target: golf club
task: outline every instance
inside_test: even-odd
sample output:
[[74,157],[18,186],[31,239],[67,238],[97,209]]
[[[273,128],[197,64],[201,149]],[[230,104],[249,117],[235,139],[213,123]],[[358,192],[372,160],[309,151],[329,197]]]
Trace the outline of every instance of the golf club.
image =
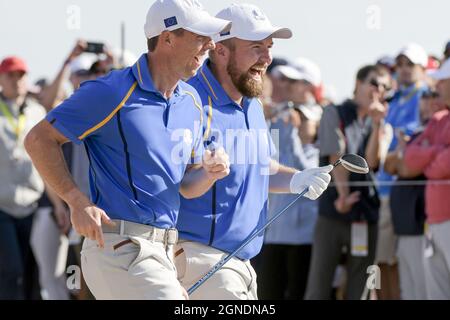
[[[306,187],[302,192],[297,195],[286,207],[269,219],[263,227],[252,234],[235,250],[224,258],[211,268],[211,270],[207,273],[190,288],[187,291],[189,295],[191,294],[200,286],[214,274],[224,265],[230,260],[263,231],[269,226],[277,219],[287,210],[299,199],[308,192],[309,188],[310,187]],[[369,172],[369,168],[365,159],[355,154],[345,154],[338,160],[333,164],[334,168],[341,164],[345,169],[351,172],[362,174],[366,174]]]

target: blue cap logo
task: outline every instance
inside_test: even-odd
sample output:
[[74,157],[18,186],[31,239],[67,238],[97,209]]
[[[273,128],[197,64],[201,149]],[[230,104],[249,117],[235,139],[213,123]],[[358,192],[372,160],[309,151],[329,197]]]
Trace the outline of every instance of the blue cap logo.
[[166,28],[169,28],[170,27],[178,24],[177,20],[175,16],[171,17],[170,17],[166,19],[164,19],[164,23]]

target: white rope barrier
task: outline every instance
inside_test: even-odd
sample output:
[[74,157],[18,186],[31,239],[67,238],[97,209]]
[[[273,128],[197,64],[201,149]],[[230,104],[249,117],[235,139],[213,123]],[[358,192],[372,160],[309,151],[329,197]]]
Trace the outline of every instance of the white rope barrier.
[[378,186],[376,187],[383,186],[413,186],[436,185],[450,185],[450,180],[402,180],[398,181],[373,181],[375,182],[367,181],[352,181],[345,183],[339,183],[331,182],[329,186]]

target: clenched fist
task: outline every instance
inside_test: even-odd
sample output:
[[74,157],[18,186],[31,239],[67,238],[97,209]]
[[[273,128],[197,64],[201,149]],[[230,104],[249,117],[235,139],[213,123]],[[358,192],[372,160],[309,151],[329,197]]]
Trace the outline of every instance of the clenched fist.
[[206,150],[203,156],[203,167],[207,174],[210,179],[214,180],[218,180],[223,178],[227,176],[230,172],[230,166],[229,157],[225,151],[223,147],[221,147],[215,150]]

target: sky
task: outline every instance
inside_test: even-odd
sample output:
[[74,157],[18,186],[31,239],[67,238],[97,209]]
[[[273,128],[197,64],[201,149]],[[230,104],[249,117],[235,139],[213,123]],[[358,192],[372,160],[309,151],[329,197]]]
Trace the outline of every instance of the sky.
[[[348,97],[353,89],[355,74],[358,68],[366,64],[375,62],[380,56],[387,54],[395,56],[402,46],[410,42],[420,43],[429,53],[441,57],[444,45],[450,38],[450,1],[446,0],[309,0],[233,0],[199,0],[212,15],[231,3],[247,2],[258,5],[266,14],[274,25],[291,28],[294,34],[293,38],[286,40],[281,39],[275,40],[273,55],[292,59],[301,56],[311,59],[321,67],[323,82],[336,88],[339,100]],[[126,1],[110,0],[0,0],[0,11],[2,15],[0,22],[0,58],[10,55],[18,55],[25,59],[30,69],[30,78],[34,81],[41,77],[52,79],[60,68],[63,61],[79,38],[91,41],[100,41],[120,48],[120,23],[125,22],[126,48],[138,56],[146,51],[146,42],[143,29],[147,10],[154,0],[130,0]]]

